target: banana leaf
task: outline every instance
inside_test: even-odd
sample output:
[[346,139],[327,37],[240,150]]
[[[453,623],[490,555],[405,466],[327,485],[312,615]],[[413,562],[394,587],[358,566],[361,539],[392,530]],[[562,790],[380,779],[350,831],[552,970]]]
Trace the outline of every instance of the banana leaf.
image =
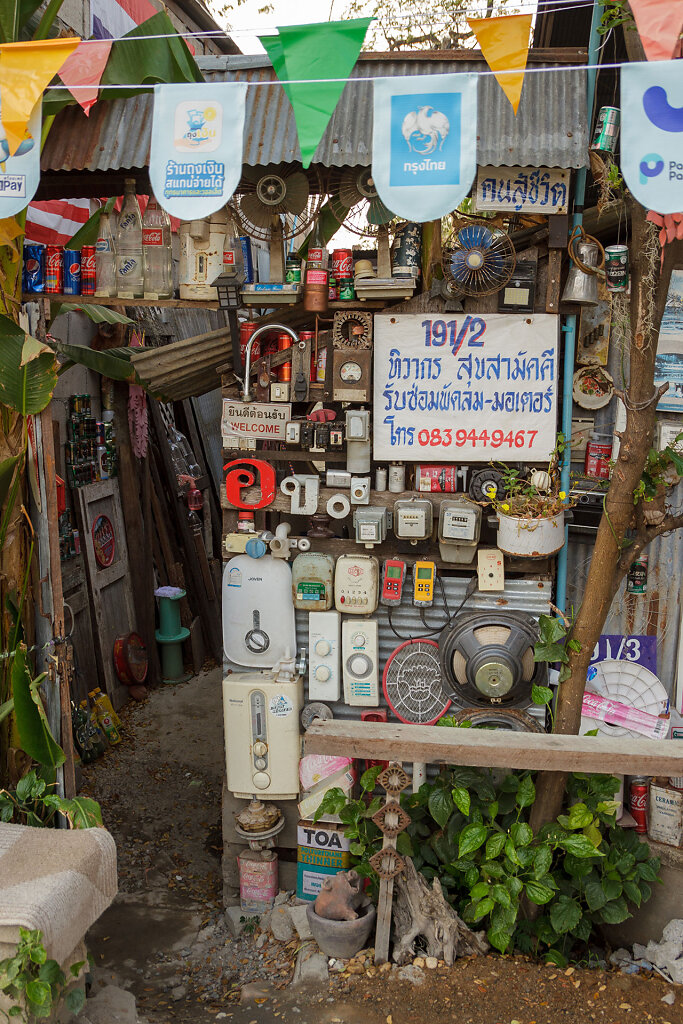
[[112,197],[101,207],[94,212],[83,226],[74,234],[65,247],[69,249],[79,250],[85,245],[95,245],[99,234],[101,214],[106,213],[110,213],[115,205],[116,197]]
[[[186,44],[165,12],[158,12],[115,42],[100,82],[99,100],[116,99],[139,94],[145,91],[144,86],[149,85],[150,89],[155,83],[204,82],[203,77]],[[51,89],[43,95],[43,115],[54,115],[65,106],[75,103],[68,89]],[[106,85],[130,85],[132,89],[107,89]],[[169,35],[171,38],[146,38]]]
[[26,754],[42,765],[57,767],[65,762],[65,754],[52,735],[38,690],[38,680],[32,683],[26,663],[26,648],[21,644],[15,649],[11,677],[15,720],[22,748]]
[[44,352],[22,366],[22,360],[24,345],[27,335],[15,322],[0,314],[0,403],[5,405],[24,415],[41,412],[49,402],[57,382],[57,368],[55,356],[50,352]]
[[60,374],[75,364],[82,365],[95,372],[114,380],[135,384],[141,383],[131,362],[131,350],[127,348],[114,348],[101,351],[96,351],[86,346],[76,346],[52,340],[48,340],[47,344],[55,354],[66,356],[68,362],[60,368]]
[[22,461],[24,453],[7,459],[0,463],[0,508],[2,508],[9,492],[17,465]]
[[51,307],[51,320],[52,322],[59,316],[65,313],[72,312],[80,312],[86,315],[96,324],[106,323],[111,324],[133,324],[135,321],[121,313],[116,312],[114,309],[97,304],[83,303],[61,303],[55,311],[53,309],[54,303]]

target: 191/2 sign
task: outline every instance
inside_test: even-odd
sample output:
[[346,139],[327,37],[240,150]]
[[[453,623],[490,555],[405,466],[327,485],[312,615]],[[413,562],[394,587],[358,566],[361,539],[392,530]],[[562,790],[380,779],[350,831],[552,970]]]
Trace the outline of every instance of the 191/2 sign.
[[480,462],[526,458],[538,463],[546,459],[555,446],[557,406],[556,396],[558,317],[553,315],[485,314],[462,314],[456,318],[426,317],[422,314],[375,316],[373,457],[378,460],[413,460],[428,452],[430,460]]

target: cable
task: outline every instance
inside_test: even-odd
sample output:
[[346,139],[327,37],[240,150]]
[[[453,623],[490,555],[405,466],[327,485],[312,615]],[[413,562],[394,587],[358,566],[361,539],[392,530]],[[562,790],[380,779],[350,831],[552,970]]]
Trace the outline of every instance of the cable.
[[441,575],[437,577],[440,587],[447,617],[445,623],[437,628],[430,627],[425,617],[425,609],[420,607],[420,617],[427,632],[417,636],[406,636],[399,633],[394,626],[392,620],[392,605],[388,606],[387,611],[388,624],[392,632],[399,640],[408,641],[417,641],[441,634],[443,630],[449,627],[477,588],[478,578],[475,574],[468,582],[464,597],[451,616],[445,588]]

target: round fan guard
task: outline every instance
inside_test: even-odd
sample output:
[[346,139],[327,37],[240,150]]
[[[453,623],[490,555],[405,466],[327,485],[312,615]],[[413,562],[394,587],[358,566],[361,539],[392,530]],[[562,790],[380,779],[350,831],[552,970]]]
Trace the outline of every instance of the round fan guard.
[[[608,659],[590,667],[585,690],[632,707],[637,710],[658,716],[668,708],[668,696],[665,688],[656,675],[642,665],[624,660]],[[599,734],[615,737],[637,737],[642,735],[624,726],[612,725],[597,719],[582,717],[580,727],[581,735],[596,728]]]
[[531,703],[532,685],[544,685],[547,677],[546,664],[534,662],[534,645],[538,638],[538,624],[533,617],[521,612],[492,610],[465,614],[457,617],[451,627],[444,629],[439,638],[440,664],[445,687],[459,707],[472,708],[489,708],[526,707]]
[[407,640],[398,646],[387,659],[383,674],[383,689],[385,697],[393,714],[401,721],[408,724],[434,724],[450,707],[451,701],[443,690],[437,643],[431,640]]
[[473,708],[458,711],[453,717],[456,724],[460,725],[465,722],[471,722],[472,728],[489,726],[510,731],[518,732],[545,733],[542,723],[525,711],[517,709],[498,710],[494,709]]
[[516,251],[506,232],[483,221],[472,221],[456,229],[442,251],[442,266],[445,277],[459,294],[471,296],[484,296],[501,290],[511,280],[516,264]]
[[327,207],[337,221],[350,233],[360,237],[373,239],[377,236],[379,227],[386,226],[396,218],[379,197],[372,176],[371,168],[346,168],[332,169],[329,177]]
[[[235,194],[227,205],[241,232],[261,241],[269,241],[272,230],[270,216],[279,215],[282,226],[282,236],[286,241],[299,236],[303,240],[318,217],[325,197],[323,179],[316,167],[310,166],[306,172],[281,165],[246,167]],[[255,218],[257,214],[262,222],[257,223]]]

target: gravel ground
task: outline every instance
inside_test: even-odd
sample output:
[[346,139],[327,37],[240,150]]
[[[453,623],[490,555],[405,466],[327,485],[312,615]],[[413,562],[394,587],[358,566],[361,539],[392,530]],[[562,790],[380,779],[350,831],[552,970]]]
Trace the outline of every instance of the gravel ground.
[[[258,929],[235,940],[223,920],[220,815],[224,756],[220,683],[218,668],[178,686],[157,688],[144,704],[129,704],[123,713],[123,742],[83,772],[83,792],[101,801],[104,820],[118,844],[120,894],[87,937],[94,960],[94,988],[111,982],[134,992],[140,1017],[151,1024],[202,1024],[213,1021],[247,1024],[278,1021],[298,1024],[407,1024],[437,1021],[480,1024],[683,1024],[683,992],[660,979],[628,976],[611,971],[545,967],[521,957],[492,956],[459,960],[452,969],[443,966],[375,969],[370,953],[334,966],[326,983],[293,988],[290,984],[297,954],[304,944],[298,938],[284,944]],[[661,1000],[674,992],[673,1005]]]

